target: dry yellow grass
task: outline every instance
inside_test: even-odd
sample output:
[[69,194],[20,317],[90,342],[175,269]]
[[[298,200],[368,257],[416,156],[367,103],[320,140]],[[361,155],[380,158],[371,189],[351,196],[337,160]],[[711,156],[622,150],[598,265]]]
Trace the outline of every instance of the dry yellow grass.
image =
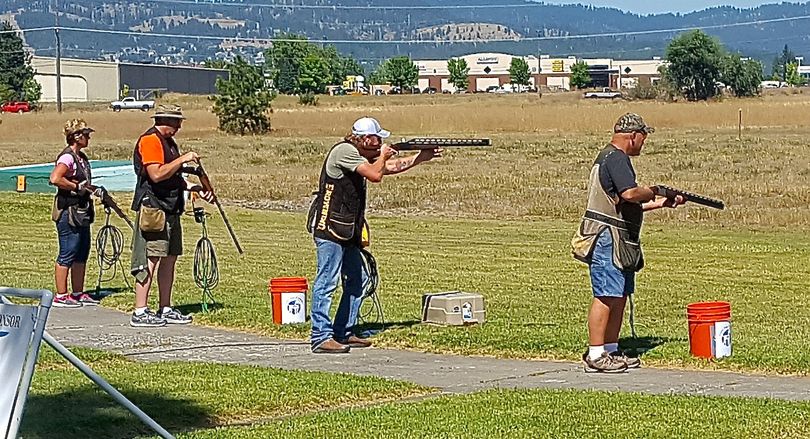
[[[291,96],[277,99],[272,117],[274,132],[265,136],[232,137],[216,132],[216,118],[209,111],[210,104],[205,98],[169,95],[162,100],[183,105],[189,118],[179,137],[182,147],[203,153],[223,197],[231,202],[245,201],[254,206],[301,209],[306,205],[326,150],[347,132],[353,120],[366,114],[377,118],[398,137],[417,136],[492,136],[495,146],[488,149],[450,151],[443,160],[389,180],[372,190],[371,208],[379,212],[409,213],[490,218],[530,216],[573,219],[581,212],[588,169],[596,153],[609,139],[610,128],[617,117],[627,111],[638,112],[658,129],[636,164],[641,183],[666,183],[725,199],[730,209],[723,213],[696,207],[660,216],[664,221],[689,219],[731,225],[804,225],[810,216],[810,149],[804,140],[810,132],[806,125],[810,97],[800,94],[778,94],[755,99],[703,103],[595,102],[582,100],[574,93],[551,95],[457,95],[354,97],[322,97],[320,107],[300,107]],[[98,105],[70,107],[61,116],[49,108],[37,114],[5,115],[0,130],[0,165],[50,161],[62,145],[61,126],[68,117],[83,117],[98,130],[88,153],[94,158],[129,158],[136,138],[151,124],[147,114],[138,111],[114,113]],[[738,110],[742,108],[745,125],[741,141],[737,139]]]

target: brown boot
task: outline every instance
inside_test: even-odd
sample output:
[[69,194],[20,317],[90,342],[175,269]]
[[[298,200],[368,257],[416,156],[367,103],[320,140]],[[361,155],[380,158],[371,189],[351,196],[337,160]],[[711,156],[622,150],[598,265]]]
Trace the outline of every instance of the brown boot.
[[350,346],[345,344],[341,344],[333,339],[329,339],[314,347],[312,350],[313,353],[348,353],[350,350]]
[[353,335],[352,335],[347,338],[337,341],[340,343],[345,344],[353,348],[366,348],[372,346],[372,342],[370,340]]

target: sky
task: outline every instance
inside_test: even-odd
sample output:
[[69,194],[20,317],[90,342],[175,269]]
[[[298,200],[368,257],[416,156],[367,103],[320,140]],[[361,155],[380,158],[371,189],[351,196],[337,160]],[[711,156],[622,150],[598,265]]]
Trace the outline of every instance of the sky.
[[761,1],[751,0],[727,0],[723,1],[701,0],[678,0],[674,1],[648,0],[576,0],[572,1],[566,0],[543,0],[548,4],[576,4],[578,3],[599,6],[612,7],[635,13],[642,14],[677,12],[684,13],[716,6],[729,5],[744,8],[755,7],[763,4],[778,3],[782,0]]

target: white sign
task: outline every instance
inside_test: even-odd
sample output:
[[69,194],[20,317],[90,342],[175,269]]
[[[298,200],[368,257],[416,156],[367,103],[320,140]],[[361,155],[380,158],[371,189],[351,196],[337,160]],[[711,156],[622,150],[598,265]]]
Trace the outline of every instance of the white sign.
[[8,422],[11,417],[15,399],[22,374],[27,354],[33,334],[36,317],[36,307],[28,306],[0,304],[0,378],[0,429],[0,437],[7,437]]
[[713,344],[712,342],[714,356],[716,359],[732,356],[731,324],[729,321],[722,321],[720,322],[715,322],[713,328]]
[[281,296],[282,313],[281,324],[287,324],[304,323],[306,320],[306,293],[302,292],[297,293],[282,293]]

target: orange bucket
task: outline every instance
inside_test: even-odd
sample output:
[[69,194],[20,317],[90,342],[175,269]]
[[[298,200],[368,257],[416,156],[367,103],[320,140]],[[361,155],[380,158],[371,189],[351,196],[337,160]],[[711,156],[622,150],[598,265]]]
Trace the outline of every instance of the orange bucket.
[[687,313],[689,328],[690,353],[694,356],[707,359],[731,356],[731,305],[727,302],[701,302],[687,305]]
[[269,291],[271,296],[272,304],[272,315],[274,323],[278,324],[299,323],[305,322],[306,312],[306,294],[308,290],[308,283],[306,278],[300,277],[281,277],[270,279]]

